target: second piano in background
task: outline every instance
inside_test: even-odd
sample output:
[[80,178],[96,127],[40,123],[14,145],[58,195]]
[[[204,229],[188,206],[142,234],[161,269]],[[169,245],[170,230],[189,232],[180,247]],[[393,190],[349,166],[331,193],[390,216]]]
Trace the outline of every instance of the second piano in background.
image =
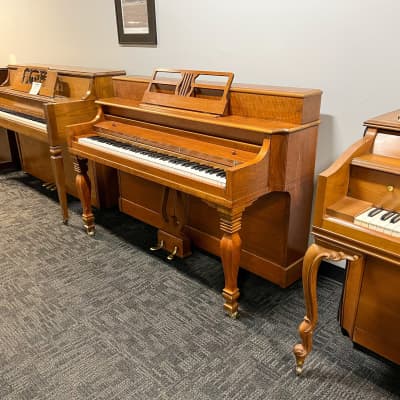
[[[43,65],[9,65],[7,69],[7,77],[0,86],[0,127],[7,129],[8,140],[16,142],[23,171],[28,173],[40,179],[50,186],[56,184],[64,222],[68,221],[67,193],[77,196],[76,188],[74,183],[75,175],[71,161],[66,148],[65,125],[82,122],[92,118],[96,115],[97,109],[93,101],[97,98],[112,95],[111,76],[125,74],[124,70],[120,71],[74,67]],[[113,178],[104,167],[91,164],[90,168],[93,179],[93,189],[92,203],[98,206],[105,206],[114,201],[103,195],[110,193],[116,185],[108,182]],[[108,190],[97,189],[101,186],[108,186]],[[5,133],[0,133],[4,142],[6,138]]]

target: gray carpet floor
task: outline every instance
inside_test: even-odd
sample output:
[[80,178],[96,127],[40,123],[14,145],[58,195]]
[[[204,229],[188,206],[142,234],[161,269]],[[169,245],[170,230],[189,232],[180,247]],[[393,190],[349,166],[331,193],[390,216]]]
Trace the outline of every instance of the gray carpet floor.
[[295,376],[292,346],[298,341],[297,327],[305,312],[300,281],[284,290],[243,270],[240,275],[241,300],[241,319],[233,320],[223,315],[222,304],[223,273],[219,259],[197,250],[188,259],[165,262],[165,254],[152,254],[146,249],[155,242],[156,230],[114,210],[97,212],[97,236],[89,238],[81,229],[79,202],[71,201],[71,217],[69,227],[60,224],[60,211],[54,195],[43,190],[37,180],[20,172],[2,173],[0,177],[0,400],[71,399],[163,399],[167,400],[202,399],[398,399],[400,392],[400,368],[353,348],[351,341],[341,334],[336,317],[342,286],[336,281],[321,275],[319,286],[320,321],[315,336],[314,349],[307,361],[303,375]]

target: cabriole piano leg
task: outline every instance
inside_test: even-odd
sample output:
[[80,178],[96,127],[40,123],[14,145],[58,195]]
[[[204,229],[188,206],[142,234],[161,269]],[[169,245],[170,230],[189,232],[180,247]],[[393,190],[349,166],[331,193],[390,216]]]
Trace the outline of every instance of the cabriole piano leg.
[[308,249],[305,255],[303,263],[302,279],[306,310],[306,315],[300,324],[298,330],[302,343],[294,346],[293,350],[296,360],[296,375],[301,374],[305,360],[312,348],[312,337],[318,318],[317,291],[317,277],[320,264],[323,259],[338,261],[343,260],[354,261],[358,259],[358,256],[349,256],[342,252],[328,249],[313,243]]
[[238,317],[238,299],[240,295],[237,282],[240,261],[241,245],[241,239],[239,233],[241,226],[242,210],[235,211],[233,210],[223,210],[219,209],[220,217],[220,228],[223,233],[223,235],[220,241],[220,250],[225,280],[225,286],[222,293],[225,300],[224,309],[227,314],[234,319]]
[[89,236],[93,236],[95,233],[94,216],[91,209],[91,183],[89,177],[87,173],[88,169],[88,160],[79,157],[75,157],[74,164],[74,168],[77,173],[76,178],[76,185],[83,211],[82,218],[86,231]]

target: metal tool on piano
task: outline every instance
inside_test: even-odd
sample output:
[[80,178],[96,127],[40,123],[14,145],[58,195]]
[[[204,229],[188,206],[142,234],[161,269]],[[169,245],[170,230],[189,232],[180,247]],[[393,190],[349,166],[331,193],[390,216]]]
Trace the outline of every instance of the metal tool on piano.
[[[112,94],[111,76],[124,74],[124,71],[101,70],[43,65],[9,65],[7,71],[7,77],[0,86],[0,127],[7,129],[9,138],[15,131],[14,140],[18,147],[17,151],[21,158],[22,170],[48,183],[46,186],[53,187],[56,183],[64,223],[68,221],[67,193],[77,196],[74,180],[72,163],[66,150],[65,125],[81,122],[92,118],[96,115],[97,107],[93,104],[97,96],[106,96]],[[91,175],[102,177],[102,171],[91,165]],[[92,201],[97,205],[102,205],[103,200],[94,195]],[[93,185],[104,183],[106,179],[96,178]]]
[[135,77],[117,77],[113,79],[115,97],[98,100],[99,113],[94,121],[69,127],[69,151],[76,156],[77,184],[83,207],[83,220],[88,234],[94,234],[94,220],[90,205],[90,180],[86,172],[88,159],[118,170],[119,182],[119,204],[122,211],[158,228],[158,244],[152,248],[168,250],[170,260],[175,256],[184,257],[190,254],[191,243],[221,257],[225,278],[224,295],[226,312],[233,317],[237,316],[239,291],[237,281],[239,265],[285,288],[299,278],[302,258],[307,245],[321,91],[308,89],[244,86],[232,86],[233,74],[224,72],[158,69],[151,78]]
[[305,359],[311,350],[313,331],[317,322],[318,315],[316,294],[317,274],[321,260],[347,260],[347,269],[343,295],[340,310],[340,323],[342,328],[354,342],[396,363],[400,363],[400,297],[399,293],[400,277],[400,109],[366,121],[366,130],[363,138],[355,143],[326,170],[319,176],[314,219],[312,231],[315,241],[306,253],[303,269],[303,281],[306,304],[306,316],[299,328],[302,343],[295,346],[294,350],[298,370],[300,374]]

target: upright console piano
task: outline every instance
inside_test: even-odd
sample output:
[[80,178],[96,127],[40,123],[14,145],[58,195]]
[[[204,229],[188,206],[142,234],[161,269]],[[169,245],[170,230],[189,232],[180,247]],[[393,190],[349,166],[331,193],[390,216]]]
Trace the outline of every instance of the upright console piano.
[[[40,179],[50,185],[56,183],[64,222],[68,220],[67,192],[77,196],[74,182],[75,178],[71,161],[66,150],[65,125],[85,121],[94,117],[97,111],[97,107],[93,101],[98,97],[112,96],[111,76],[124,74],[124,71],[103,70],[43,65],[8,65],[7,75],[0,87],[0,127],[7,129],[9,142],[14,138],[17,144],[23,170]],[[108,172],[91,165],[91,172],[95,186],[93,201],[97,206],[103,201],[98,194],[97,185],[104,185],[108,178]],[[6,140],[3,133],[2,140]],[[17,132],[16,136],[11,132]]]
[[158,228],[158,244],[152,250],[163,248],[169,252],[168,258],[190,256],[192,244],[221,257],[225,276],[225,287],[223,291],[226,312],[233,317],[237,316],[239,291],[237,281],[239,265],[244,268],[283,287],[287,287],[300,277],[302,260],[308,241],[310,210],[312,198],[314,165],[320,108],[321,90],[242,85],[232,86],[233,74],[223,72],[158,69],[151,78],[129,77],[113,77],[115,97],[98,100],[99,112],[94,121],[69,127],[69,151],[76,156],[77,182],[83,207],[83,221],[88,233],[94,233],[94,220],[90,205],[90,180],[87,173],[87,159],[118,169],[119,179],[119,202],[120,210]]
[[302,343],[293,347],[297,365],[297,373],[301,373],[304,361],[312,348],[312,337],[317,321],[318,314],[316,293],[317,289],[317,273],[321,260],[347,260],[347,268],[343,294],[339,314],[341,327],[353,342],[378,354],[400,365],[400,177],[400,109],[369,120],[365,122],[366,128],[364,137],[353,145],[330,167],[319,176],[314,219],[312,230],[315,240],[305,255],[303,270],[303,283],[306,306],[306,315],[299,328]]

